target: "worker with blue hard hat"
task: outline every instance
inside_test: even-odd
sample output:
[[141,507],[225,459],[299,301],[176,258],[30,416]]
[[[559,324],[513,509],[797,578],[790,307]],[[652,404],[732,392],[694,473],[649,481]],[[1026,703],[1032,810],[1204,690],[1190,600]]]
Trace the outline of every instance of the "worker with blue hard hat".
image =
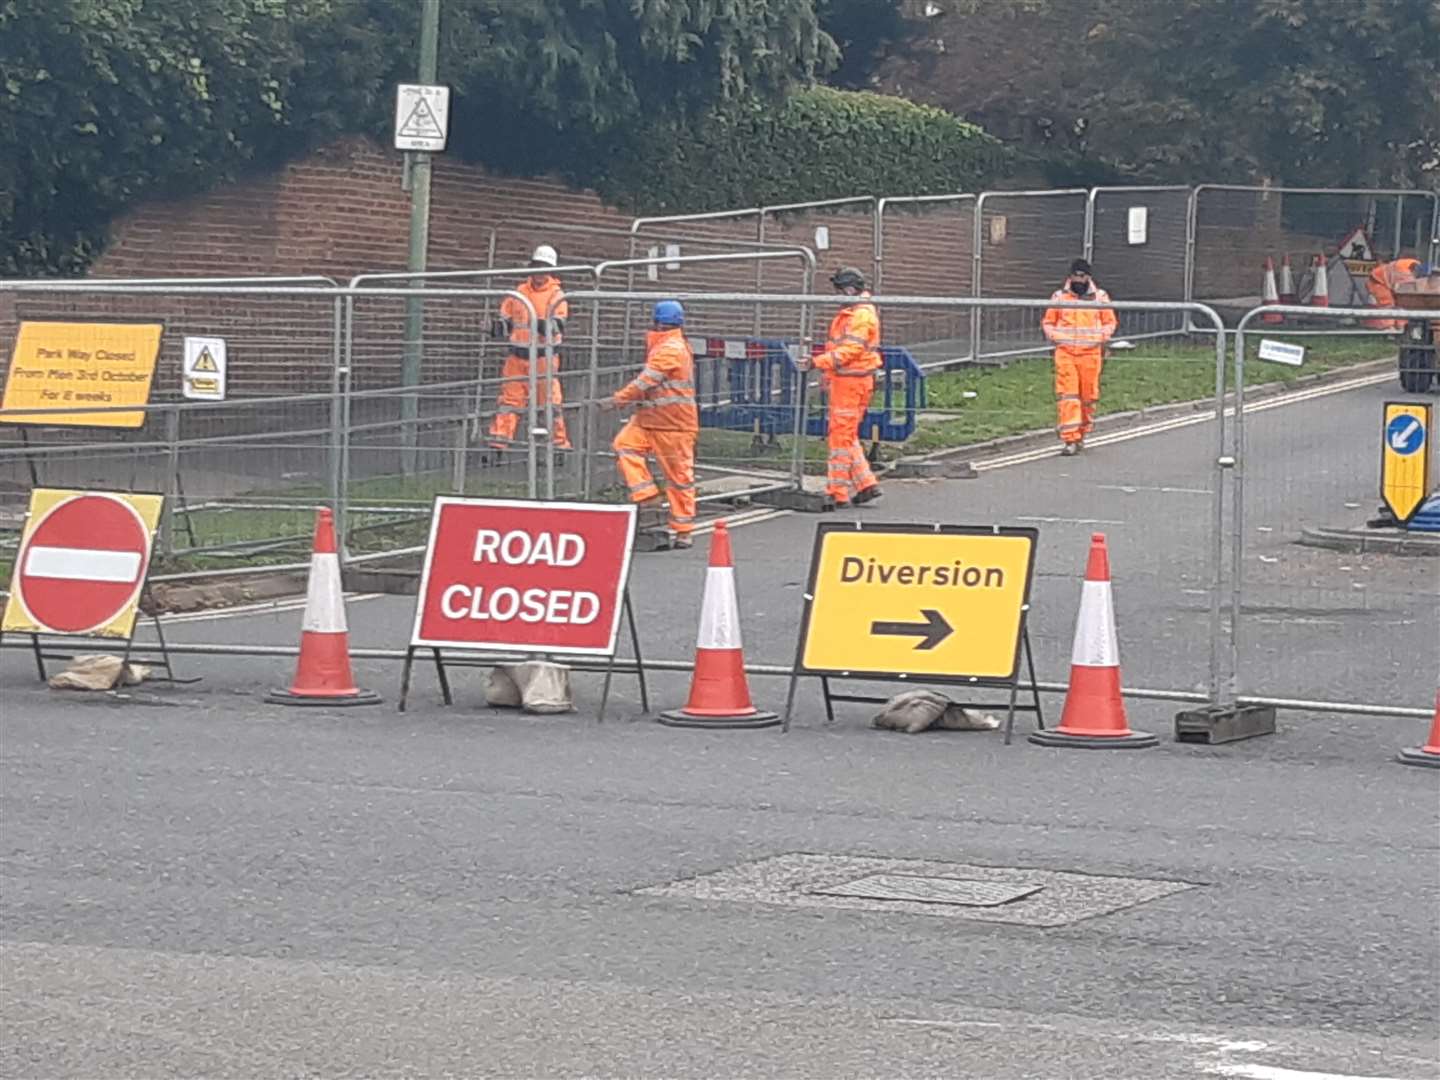
[[694,356],[684,333],[685,312],[681,302],[664,299],[653,306],[653,328],[647,336],[645,365],[641,373],[603,405],[611,409],[633,404],[635,411],[612,443],[617,456],[617,466],[632,501],[640,507],[640,528],[656,528],[666,519],[659,490],[646,459],[653,453],[664,475],[669,527],[675,548],[691,548],[696,511],[695,450],[699,427],[695,395]]

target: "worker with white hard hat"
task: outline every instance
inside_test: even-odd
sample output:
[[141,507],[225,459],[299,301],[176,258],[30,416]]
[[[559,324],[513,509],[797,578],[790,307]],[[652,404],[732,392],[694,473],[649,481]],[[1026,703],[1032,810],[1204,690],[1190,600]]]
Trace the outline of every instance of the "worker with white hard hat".
[[[563,397],[559,380],[560,352],[568,306],[560,280],[551,272],[560,264],[554,247],[543,244],[535,248],[530,261],[531,273],[516,286],[516,291],[529,301],[537,320],[535,337],[537,390],[542,396],[548,394],[554,408],[554,445],[564,450],[571,447],[562,412]],[[500,307],[500,316],[491,326],[492,337],[509,341],[509,352],[504,364],[496,414],[489,433],[489,444],[498,451],[514,447],[520,417],[528,411],[530,369],[531,311],[516,297],[506,297]],[[544,350],[547,340],[552,346],[554,368],[550,367]]]

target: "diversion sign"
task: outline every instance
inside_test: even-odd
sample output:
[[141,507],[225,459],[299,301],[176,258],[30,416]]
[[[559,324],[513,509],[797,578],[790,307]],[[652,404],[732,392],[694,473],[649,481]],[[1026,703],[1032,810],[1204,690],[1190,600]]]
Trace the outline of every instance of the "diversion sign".
[[[26,320],[20,324],[0,405],[0,422],[29,425],[135,429],[144,424],[163,328],[162,324],[88,323]],[[60,410],[70,406],[101,411],[24,413],[24,409]]]

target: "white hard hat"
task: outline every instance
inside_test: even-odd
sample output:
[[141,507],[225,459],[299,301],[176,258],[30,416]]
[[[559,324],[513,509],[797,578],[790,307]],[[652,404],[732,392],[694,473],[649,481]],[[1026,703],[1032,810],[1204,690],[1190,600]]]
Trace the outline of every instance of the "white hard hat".
[[545,266],[553,268],[558,266],[558,256],[556,251],[552,246],[543,244],[536,247],[532,255],[531,262],[532,266]]

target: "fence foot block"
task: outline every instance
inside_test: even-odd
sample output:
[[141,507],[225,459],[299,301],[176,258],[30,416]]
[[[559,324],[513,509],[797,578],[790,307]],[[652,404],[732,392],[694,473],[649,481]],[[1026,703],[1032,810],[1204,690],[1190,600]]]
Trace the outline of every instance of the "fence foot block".
[[762,504],[805,513],[821,513],[833,509],[833,505],[829,504],[824,491],[811,491],[783,490],[759,493],[755,497],[755,501]]
[[1223,706],[1212,705],[1177,713],[1175,721],[1175,741],[1185,743],[1219,744],[1276,733],[1276,710],[1273,706],[1250,705]]

